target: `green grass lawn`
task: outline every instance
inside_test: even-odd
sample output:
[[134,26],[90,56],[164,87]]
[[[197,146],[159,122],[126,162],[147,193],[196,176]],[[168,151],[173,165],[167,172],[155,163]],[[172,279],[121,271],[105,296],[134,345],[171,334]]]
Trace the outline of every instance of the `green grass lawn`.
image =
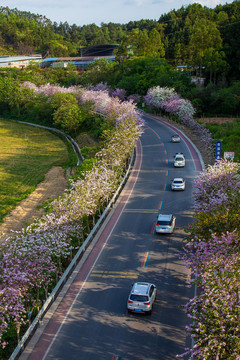
[[15,208],[17,203],[28,196],[43,179],[44,181],[44,176],[52,166],[66,166],[68,159],[68,151],[65,143],[49,131],[35,127],[18,123],[14,121],[0,119],[0,222],[11,210]]

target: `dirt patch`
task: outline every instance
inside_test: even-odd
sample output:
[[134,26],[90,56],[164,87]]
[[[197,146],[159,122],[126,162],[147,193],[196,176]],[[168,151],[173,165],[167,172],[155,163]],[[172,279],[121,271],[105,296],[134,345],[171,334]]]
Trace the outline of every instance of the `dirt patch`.
[[5,217],[4,221],[0,226],[0,236],[6,235],[11,233],[11,231],[20,231],[28,225],[32,223],[36,218],[40,218],[44,212],[44,208],[38,208],[46,201],[55,198],[61,195],[68,186],[65,174],[65,170],[60,167],[53,167],[45,176],[45,180],[38,185],[34,192],[29,195],[26,199],[22,200],[18,206],[8,215]]

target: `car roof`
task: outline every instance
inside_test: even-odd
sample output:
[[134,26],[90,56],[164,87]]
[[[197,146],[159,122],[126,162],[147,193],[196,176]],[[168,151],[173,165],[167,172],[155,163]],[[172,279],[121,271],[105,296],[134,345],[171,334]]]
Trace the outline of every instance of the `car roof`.
[[158,216],[158,220],[167,220],[165,221],[171,220],[171,219],[173,215],[171,214],[159,214]]
[[148,294],[148,290],[151,285],[150,283],[142,282],[136,282],[138,283],[134,283],[133,288],[131,292],[131,293],[144,295]]
[[184,181],[184,179],[182,178],[175,178],[173,179],[174,183],[176,181]]

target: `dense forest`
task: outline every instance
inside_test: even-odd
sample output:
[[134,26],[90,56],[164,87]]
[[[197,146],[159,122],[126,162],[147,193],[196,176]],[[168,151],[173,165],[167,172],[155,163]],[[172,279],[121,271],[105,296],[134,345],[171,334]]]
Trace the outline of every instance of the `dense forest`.
[[160,16],[159,21],[151,20],[130,21],[126,24],[110,23],[102,23],[100,27],[94,24],[79,26],[75,24],[70,25],[66,22],[54,23],[43,16],[4,7],[0,7],[0,55],[13,54],[29,54],[37,52],[47,56],[77,56],[81,47],[98,44],[108,44],[112,43],[120,45],[118,55],[123,57],[130,44],[135,55],[147,55],[164,57],[170,63],[174,65],[193,65],[207,68],[209,75],[214,78],[218,73],[223,73],[232,79],[237,77],[239,73],[240,53],[240,2],[237,0],[230,4],[218,5],[213,10],[196,3],[170,12]]

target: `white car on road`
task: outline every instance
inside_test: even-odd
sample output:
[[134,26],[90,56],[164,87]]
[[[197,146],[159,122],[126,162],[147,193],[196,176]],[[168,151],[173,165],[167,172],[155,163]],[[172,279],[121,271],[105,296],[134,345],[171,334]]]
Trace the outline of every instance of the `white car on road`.
[[175,227],[175,222],[176,218],[171,214],[159,214],[157,220],[155,229],[156,233],[172,233]]
[[180,136],[176,134],[174,135],[172,135],[171,141],[174,143],[179,143],[180,141]]
[[137,282],[135,283],[134,283],[130,293],[128,297],[127,306],[127,308],[129,312],[141,313],[146,313],[150,314],[152,310],[153,304],[155,300],[157,290],[155,285],[150,283],[144,282]]
[[181,153],[176,153],[175,157],[174,158],[174,167],[184,167],[185,165],[185,158],[183,154]]
[[185,190],[185,180],[182,178],[174,178],[171,183],[171,189],[174,190]]

